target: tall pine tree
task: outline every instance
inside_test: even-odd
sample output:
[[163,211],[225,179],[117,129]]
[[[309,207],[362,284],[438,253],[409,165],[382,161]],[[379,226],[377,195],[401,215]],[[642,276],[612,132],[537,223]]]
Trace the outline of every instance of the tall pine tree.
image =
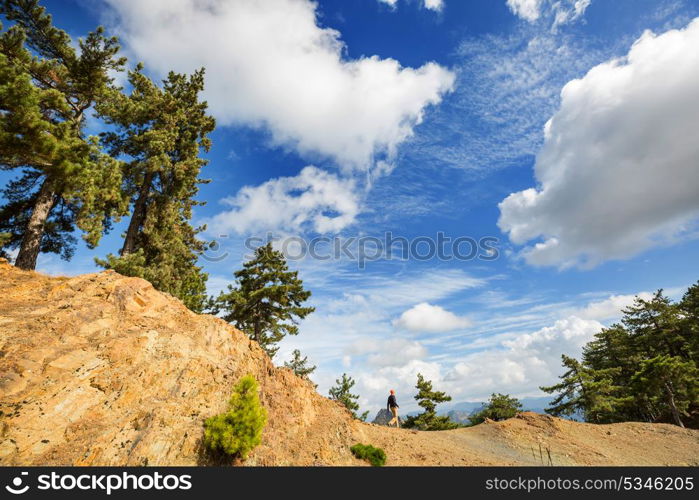
[[229,285],[227,292],[222,292],[216,300],[216,307],[224,313],[223,318],[234,325],[254,340],[273,358],[278,349],[277,344],[287,335],[298,335],[298,321],[313,312],[315,308],[301,305],[311,296],[311,292],[304,289],[302,280],[298,278],[298,271],[289,271],[284,255],[275,249],[269,243],[256,249],[253,259],[243,264],[243,268],[235,273],[237,282],[235,287]]
[[4,240],[6,248],[19,249],[15,264],[22,269],[34,269],[40,252],[56,252],[69,259],[75,241],[71,234],[76,227],[82,229],[88,246],[94,247],[113,219],[125,213],[126,205],[120,189],[121,173],[118,162],[100,150],[97,139],[85,135],[85,116],[91,107],[108,97],[113,84],[109,73],[122,69],[125,59],[117,57],[119,46],[116,38],[106,38],[101,27],[80,41],[77,51],[65,32],[53,26],[51,16],[34,0],[3,0],[0,4],[0,13],[15,25],[0,34],[0,163],[0,169],[18,171],[21,176],[4,189],[3,195],[8,201],[0,210],[0,231],[11,235]]
[[673,302],[659,290],[648,300],[637,298],[633,305],[623,310],[621,322],[602,329],[584,348],[581,362],[564,355],[563,364],[566,369],[559,384],[541,389],[558,394],[547,411],[555,415],[581,414],[588,421],[598,423],[626,421],[667,422],[682,426],[699,427],[699,388],[697,355],[699,284],[690,288],[679,303]]
[[195,237],[204,228],[193,228],[190,223],[193,207],[204,204],[194,200],[199,184],[206,181],[199,178],[200,170],[208,162],[200,157],[200,152],[209,150],[211,144],[208,135],[215,127],[215,120],[207,114],[207,104],[198,98],[204,87],[204,73],[202,69],[190,76],[170,73],[161,88],[146,76],[140,65],[128,74],[132,89],[130,96],[115,92],[113,97],[97,106],[99,113],[115,130],[103,134],[103,141],[113,156],[126,157],[124,189],[131,201],[132,213],[120,255],[108,255],[106,260],[97,260],[99,264],[125,275],[141,277],[148,280],[158,289],[179,297],[192,311],[201,312],[206,298],[205,284],[207,276],[196,263],[206,244]]

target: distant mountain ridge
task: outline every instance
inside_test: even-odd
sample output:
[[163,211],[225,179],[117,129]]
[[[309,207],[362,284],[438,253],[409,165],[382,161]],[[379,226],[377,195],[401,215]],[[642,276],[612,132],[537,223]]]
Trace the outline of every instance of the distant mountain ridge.
[[[530,411],[538,413],[545,413],[545,408],[549,406],[553,398],[548,396],[544,396],[542,397],[530,397],[520,398],[519,400],[522,404],[524,411]],[[451,411],[470,411],[479,410],[483,407],[484,403],[483,401],[464,401],[445,406],[440,413],[445,414]]]

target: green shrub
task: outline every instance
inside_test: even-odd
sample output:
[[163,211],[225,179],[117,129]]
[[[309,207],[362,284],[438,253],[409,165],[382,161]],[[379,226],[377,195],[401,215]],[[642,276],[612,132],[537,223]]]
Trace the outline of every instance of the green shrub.
[[207,449],[215,453],[220,453],[245,459],[250,451],[261,443],[261,435],[267,419],[267,412],[260,404],[258,392],[258,383],[252,375],[245,375],[235,386],[229,402],[229,408],[227,412],[208,418],[204,424],[204,443]]
[[366,460],[373,466],[377,467],[385,465],[386,459],[386,454],[383,449],[374,447],[371,445],[366,445],[359,443],[350,448],[355,457]]

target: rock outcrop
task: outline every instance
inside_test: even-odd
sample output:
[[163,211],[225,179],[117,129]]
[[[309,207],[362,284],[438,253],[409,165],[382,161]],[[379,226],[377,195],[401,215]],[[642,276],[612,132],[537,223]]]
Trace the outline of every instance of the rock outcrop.
[[378,425],[382,425],[386,426],[391,419],[392,419],[392,415],[387,409],[383,408],[384,409],[380,409],[376,416],[371,423]]
[[[373,424],[377,425],[388,426],[389,422],[392,420],[393,416],[389,410],[382,408],[377,414],[372,422]],[[401,425],[402,425],[404,421],[403,418],[399,416],[398,419]]]
[[[3,414],[0,435],[0,465],[83,465],[191,465],[207,461],[200,447],[204,419],[224,410],[233,384],[243,375],[252,373],[261,384],[261,400],[270,413],[262,444],[248,463],[273,464],[356,463],[348,448],[354,443],[350,437],[354,424],[345,408],[317,394],[313,386],[286,369],[274,367],[267,355],[243,334],[216,317],[194,314],[177,300],[154,289],[148,282],[109,271],[70,278],[53,278],[21,270],[0,262],[0,410]],[[305,443],[297,448],[280,444],[292,442]]]
[[191,313],[178,300],[154,290],[148,282],[107,271],[74,277],[52,277],[16,269],[0,258],[0,465],[200,465],[211,463],[201,446],[204,419],[225,410],[232,386],[245,374],[253,374],[260,383],[262,404],[268,409],[268,421],[261,443],[248,458],[248,465],[366,465],[352,456],[348,448],[359,441],[384,448],[390,465],[537,465],[540,459],[534,452],[540,443],[555,465],[627,465],[699,465],[699,432],[662,424],[620,424],[601,426],[566,421],[526,412],[516,419],[450,431],[428,432],[374,426],[354,420],[344,407],[318,394],[312,384],[295,376],[289,369],[275,367],[265,353],[246,336],[216,317]]

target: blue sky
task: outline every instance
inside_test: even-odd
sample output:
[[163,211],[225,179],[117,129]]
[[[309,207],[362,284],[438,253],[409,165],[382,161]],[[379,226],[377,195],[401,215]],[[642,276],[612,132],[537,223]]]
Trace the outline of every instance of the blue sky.
[[[206,2],[111,0],[45,0],[57,23],[77,39],[99,23],[120,38],[131,65],[140,60],[155,79],[171,69],[187,72],[206,65],[208,103],[219,124],[203,175],[213,181],[201,188],[195,222],[209,224],[205,238],[218,240],[220,248],[203,261],[212,294],[225,287],[245,256],[245,238],[274,233],[280,246],[286,239],[375,237],[436,238],[440,232],[449,237],[496,238],[496,258],[480,250],[478,259],[377,259],[361,267],[351,258],[320,260],[308,257],[292,262],[311,291],[317,311],[301,324],[300,335],[286,339],[275,360],[279,365],[298,347],[318,368],[314,378],[323,394],[344,371],[356,378],[361,407],[375,412],[393,387],[405,409],[411,410],[416,373],[420,371],[459,401],[484,399],[493,391],[532,397],[558,376],[560,353],[578,356],[582,345],[636,296],[662,287],[675,297],[699,278],[697,223],[699,211],[699,147],[694,136],[699,119],[698,60],[698,0],[442,0],[337,0],[314,3],[304,0]],[[48,255],[40,256],[39,270],[55,274],[94,272],[93,258],[119,250],[123,222],[92,252],[82,244],[70,263]]]

